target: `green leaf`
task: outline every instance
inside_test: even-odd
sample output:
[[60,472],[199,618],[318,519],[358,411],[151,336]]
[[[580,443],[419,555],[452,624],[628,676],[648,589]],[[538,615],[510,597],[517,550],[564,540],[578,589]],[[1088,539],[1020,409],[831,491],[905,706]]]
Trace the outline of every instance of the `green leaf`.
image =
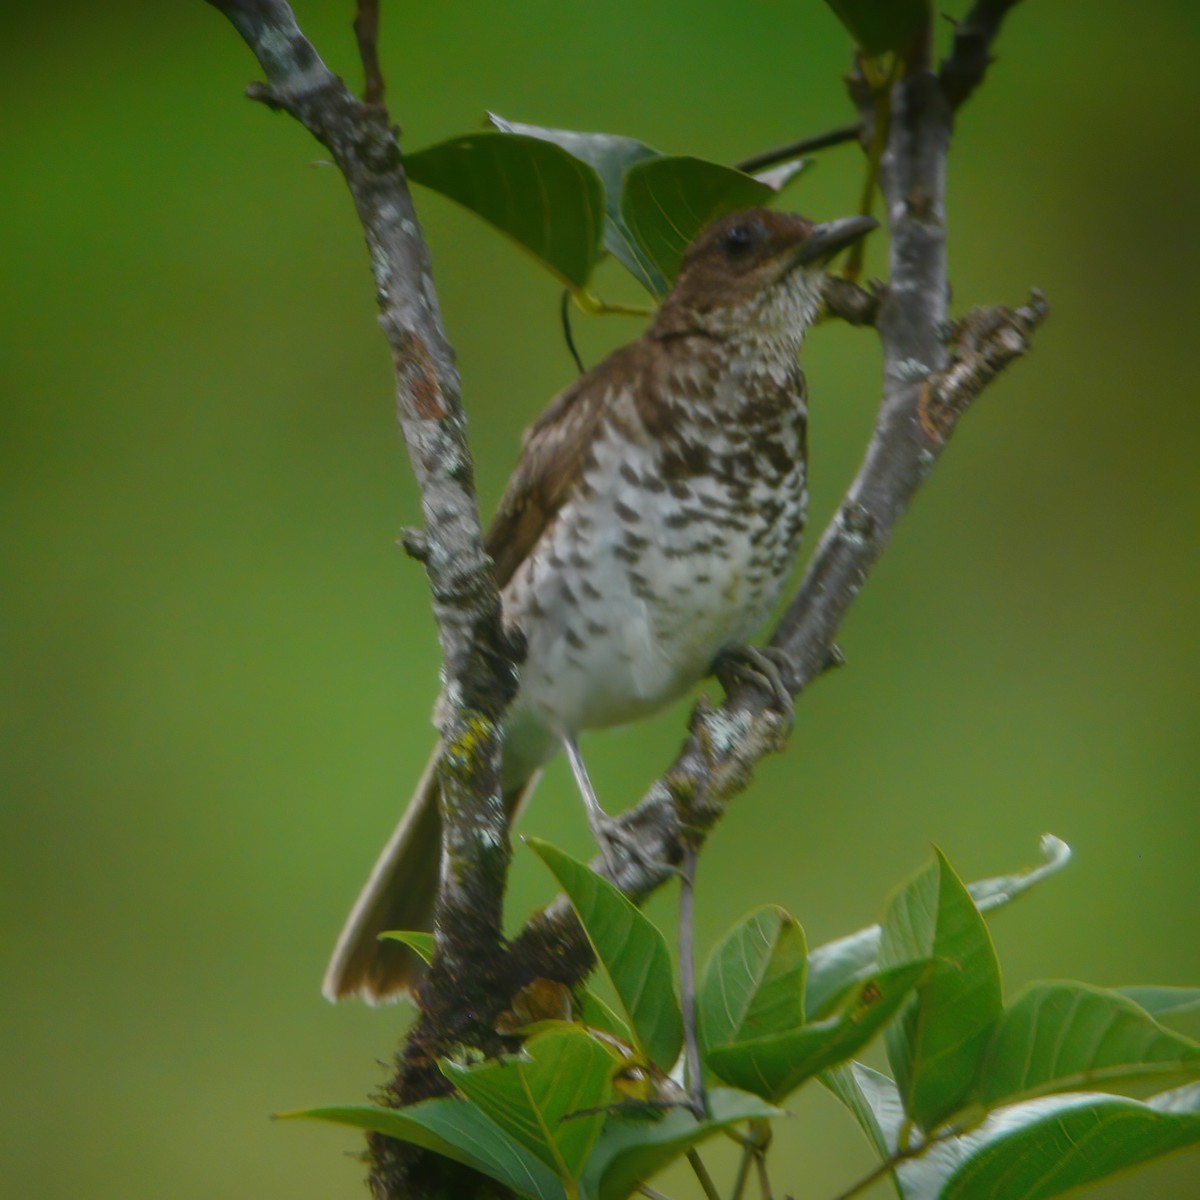
[[1157,1020],[1200,1012],[1200,988],[1192,988],[1150,985],[1136,985],[1112,989],[1134,1002]]
[[667,280],[659,273],[627,227],[621,213],[621,197],[625,170],[637,163],[662,156],[658,151],[635,139],[611,134],[582,132],[541,127],[507,120],[493,113],[488,115],[490,121],[499,131],[542,139],[559,146],[597,171],[603,185],[605,219],[603,247],[627,268],[652,295],[661,296],[670,288]]
[[740,171],[698,158],[662,156],[635,164],[626,173],[620,208],[622,218],[642,250],[665,280],[674,282],[685,249],[699,231],[713,219],[730,212],[767,203],[774,193],[771,187]]
[[425,964],[431,963],[434,950],[434,938],[432,933],[417,931],[385,931],[378,935],[380,940],[391,940],[399,942],[407,946],[417,954]]
[[578,1020],[587,1027],[599,1030],[619,1039],[631,1047],[633,1042],[629,1028],[604,1000],[591,991],[583,988],[580,993]]
[[803,930],[793,917],[777,906],[765,906],[744,917],[715,948],[707,964],[697,1003],[701,1045],[713,1046],[791,1030],[804,1024],[804,988],[806,969],[806,943]]
[[[969,1133],[940,1140],[896,1167],[892,1180],[900,1200],[1043,1200],[1200,1141],[1200,1084],[1192,1084],[1139,1102],[1090,1092],[1042,1098],[1002,1108]],[[893,1080],[855,1061],[825,1074],[821,1081],[847,1106],[882,1159],[894,1154],[906,1114]]]
[[923,22],[931,18],[932,9],[929,0],[826,0],[836,15],[855,41],[868,55],[877,56],[890,51],[900,50],[916,32]]
[[1044,1200],[1100,1180],[1179,1149],[1200,1143],[1200,1084],[1192,1084],[1142,1101],[1092,1094],[1045,1098],[1007,1108],[963,1141],[971,1144],[971,1151],[938,1193],[939,1200]]
[[1013,874],[987,879],[970,884],[968,889],[978,908],[985,913],[989,913],[1011,902],[1045,879],[1061,870],[1071,860],[1072,852],[1068,844],[1054,835],[1048,833],[1041,836],[1039,847],[1043,861],[1034,867]]
[[404,157],[408,178],[445,195],[473,211],[524,247],[573,289],[585,287],[599,258],[604,222],[604,189],[594,169],[558,146],[539,138],[488,132],[455,137]]
[[884,919],[879,959],[883,966],[931,957],[932,965],[898,1022],[886,1031],[888,1055],[909,1116],[927,1131],[957,1110],[970,1091],[993,1028],[1002,1010],[1000,971],[995,952],[982,915],[943,855],[937,850],[935,860],[894,895]]
[[989,1108],[1045,1094],[1084,1088],[1120,1090],[1131,1083],[1169,1074],[1200,1076],[1200,1045],[1161,1027],[1139,1006],[1121,994],[1079,983],[1046,982],[1029,985],[1004,1012],[996,1027],[981,1068],[978,1098]]
[[[858,1062],[852,1061],[822,1075],[822,1081],[849,1109],[882,1160],[896,1154],[901,1130],[908,1131],[908,1120],[900,1094],[891,1078]],[[901,1161],[889,1174],[893,1189],[900,1200],[937,1200],[944,1182],[963,1160],[971,1148],[969,1140],[963,1137],[952,1137],[918,1149],[918,1156]]]
[[820,1018],[833,1011],[840,1000],[851,987],[867,978],[877,969],[881,927],[875,925],[814,949],[809,955],[806,986],[805,1009],[810,1019]]
[[610,1080],[619,1062],[610,1051],[581,1027],[571,1023],[547,1023],[543,1030],[526,1041],[520,1054],[467,1067],[444,1059],[439,1065],[448,1079],[501,1130],[552,1169],[564,1182],[575,1183],[605,1120],[605,1107],[617,1099]]
[[[846,1062],[820,1074],[820,1081],[852,1114],[880,1159],[885,1159],[894,1151],[897,1133],[905,1118],[902,1102],[893,1080],[857,1062]],[[894,1172],[889,1177],[899,1200],[907,1199]]]
[[[875,925],[814,949],[809,956],[806,995],[806,1011],[810,1019],[821,1017],[832,1011],[841,995],[853,984],[860,982],[876,970],[881,929]],[[978,881],[969,885],[968,890],[981,911],[989,914],[1001,908],[1065,865],[1072,854],[1066,843],[1047,833],[1040,841],[1044,862],[1022,872]]]
[[669,1071],[678,1057],[683,1040],[681,1007],[675,993],[667,945],[660,931],[613,885],[581,863],[540,839],[526,838],[527,843],[550,868],[572,904],[602,968],[612,984],[637,1047],[647,1060]]
[[910,992],[927,971],[929,962],[908,963],[887,969],[860,985],[854,998],[839,1013],[823,1021],[775,1035],[714,1047],[707,1054],[707,1064],[725,1081],[770,1101],[779,1101],[810,1077],[852,1057],[896,1012]]
[[430,1150],[486,1174],[522,1196],[540,1200],[566,1200],[566,1191],[551,1170],[498,1128],[475,1105],[456,1098],[436,1098],[399,1110],[374,1106],[347,1106],[322,1108],[279,1114],[284,1118],[313,1119],[378,1133]]
[[814,159],[796,159],[754,173],[752,177],[759,182],[767,186],[777,195],[789,186],[796,179],[813,165]]
[[757,1097],[717,1087],[707,1093],[710,1117],[701,1123],[685,1108],[674,1108],[660,1119],[649,1119],[645,1114],[612,1117],[595,1145],[585,1173],[583,1193],[595,1200],[624,1200],[641,1185],[701,1141],[713,1134],[743,1121],[783,1115]]

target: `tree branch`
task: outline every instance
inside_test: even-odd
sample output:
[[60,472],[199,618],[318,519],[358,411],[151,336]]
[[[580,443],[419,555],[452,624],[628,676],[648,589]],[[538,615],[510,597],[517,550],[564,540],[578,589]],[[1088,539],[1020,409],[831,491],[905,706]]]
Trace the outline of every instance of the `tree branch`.
[[968,15],[956,24],[953,48],[942,64],[939,75],[942,90],[952,109],[956,109],[964,103],[982,82],[988,68],[993,61],[990,51],[1006,15],[1020,0],[976,0]]
[[[409,193],[399,146],[382,103],[360,103],[328,68],[301,32],[285,0],[208,0],[230,20],[258,59],[268,82],[251,86],[246,94],[297,119],[329,150],[346,179],[367,241],[380,311],[379,320],[393,357],[398,417],[421,493],[425,532],[405,542],[425,562],[444,661],[444,690],[436,718],[444,744],[442,783],[445,834],[436,953],[424,996],[428,1026],[446,1043],[463,1036],[463,1012],[473,1013],[472,995],[498,988],[486,965],[498,962],[503,892],[510,853],[506,819],[499,788],[499,733],[504,713],[515,691],[517,651],[505,634],[490,561],[484,554],[457,369],[443,326],[431,274],[430,258]],[[360,7],[358,31],[364,50],[368,98],[382,99],[381,78],[372,82],[373,26],[369,0]]]

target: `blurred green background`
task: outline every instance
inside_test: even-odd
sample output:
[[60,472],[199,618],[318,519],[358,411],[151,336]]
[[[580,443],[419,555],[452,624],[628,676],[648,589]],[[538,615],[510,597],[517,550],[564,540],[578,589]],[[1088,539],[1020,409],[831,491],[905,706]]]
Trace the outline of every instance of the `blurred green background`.
[[[339,178],[299,127],[240,98],[257,67],[224,19],[196,3],[27,6],[8,15],[0,83],[4,154],[0,374],[3,534],[2,786],[4,1191],[15,1197],[360,1196],[357,1137],[331,1129],[267,1123],[272,1110],[357,1099],[378,1082],[407,1013],[325,1005],[317,983],[343,915],[425,760],[438,663],[422,574],[392,543],[419,508],[392,413],[391,380],[358,228]],[[841,639],[850,664],[805,697],[790,752],[767,763],[705,853],[699,898],[702,946],[751,905],[782,902],[819,942],[870,922],[935,839],[968,878],[1028,864],[1045,829],[1074,844],[1075,865],[994,924],[1009,993],[1027,979],[1063,975],[1103,983],[1200,983],[1197,679],[1197,254],[1196,8],[1190,1],[1076,6],[1042,0],[1016,10],[988,85],[962,114],[948,191],[954,305],[1020,300],[1038,283],[1055,309],[1034,350],[973,411],[854,610]],[[665,150],[728,160],[845,122],[846,40],[823,3],[422,2],[386,6],[383,55],[394,113],[411,148],[478,126],[485,108],[525,121],[633,134]],[[557,328],[557,285],[508,243],[439,197],[417,195],[464,381],[484,507],[493,506],[515,457],[520,430],[573,372]],[[815,522],[830,513],[870,430],[879,356],[870,333],[820,328],[808,348]],[[815,1088],[798,1095],[795,1146],[780,1156],[779,1190],[829,1196],[870,1166],[869,1149],[832,1100]],[[585,742],[599,792],[614,809],[638,796],[678,743],[683,712]],[[790,202],[821,219],[853,209],[862,163],[846,146],[824,154]],[[525,826],[580,854],[589,837],[565,771],[551,771]],[[302,4],[299,17],[334,68],[358,80],[348,3]],[[1195,1155],[1098,1192],[1110,1198],[1197,1195]],[[510,896],[513,921],[550,893],[544,870],[520,851]],[[637,332],[635,322],[577,320],[588,360]],[[607,296],[631,296],[615,270],[598,281]]]

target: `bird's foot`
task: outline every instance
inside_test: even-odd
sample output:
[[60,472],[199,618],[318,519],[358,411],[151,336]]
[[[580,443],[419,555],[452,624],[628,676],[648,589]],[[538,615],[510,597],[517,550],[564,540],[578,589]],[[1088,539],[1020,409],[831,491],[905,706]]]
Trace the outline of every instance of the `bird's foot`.
[[[576,740],[572,735],[563,736],[563,745],[584,802],[590,829],[604,860],[609,876],[615,881],[619,878],[623,865],[621,854],[645,871],[653,870],[662,865],[645,853],[637,843],[637,839],[623,827],[621,821],[608,815],[598,801]],[[668,867],[672,872],[676,868]]]
[[713,665],[713,672],[727,693],[740,683],[748,683],[756,687],[768,697],[776,710],[790,725],[794,716],[794,697],[785,682],[785,677],[792,667],[785,653],[774,647],[756,647],[746,643],[725,648],[718,656]]
[[[631,861],[644,871],[655,869],[662,865],[655,859],[646,854],[632,834],[624,828],[620,819],[610,816],[598,807],[588,809],[589,827],[606,865],[608,875],[615,881],[619,878],[626,860]],[[678,868],[668,867],[669,871],[676,872]]]

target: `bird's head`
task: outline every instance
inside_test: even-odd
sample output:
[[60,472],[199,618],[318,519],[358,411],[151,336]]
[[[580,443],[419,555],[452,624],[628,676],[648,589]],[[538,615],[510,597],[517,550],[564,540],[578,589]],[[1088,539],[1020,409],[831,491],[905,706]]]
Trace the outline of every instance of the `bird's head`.
[[877,222],[866,216],[853,216],[818,224],[798,215],[762,209],[751,209],[728,214],[705,227],[687,248],[675,286],[660,309],[654,326],[660,333],[702,332],[721,336],[750,334],[799,340],[817,313],[827,263],[836,253],[876,227]]

